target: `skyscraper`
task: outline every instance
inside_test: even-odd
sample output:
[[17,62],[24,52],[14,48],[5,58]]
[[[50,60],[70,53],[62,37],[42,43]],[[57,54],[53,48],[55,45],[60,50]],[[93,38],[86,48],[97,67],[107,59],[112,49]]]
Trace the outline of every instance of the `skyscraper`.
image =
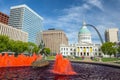
[[107,29],[105,32],[105,41],[108,42],[118,42],[118,28],[109,28],[111,29]]
[[42,25],[43,18],[40,16],[26,5],[17,5],[19,6],[15,6],[11,7],[10,12],[9,25],[14,27],[15,28],[20,29],[26,32],[28,32],[29,38],[28,36],[28,41],[33,42],[37,42],[35,41],[36,39],[37,32],[42,31],[42,29],[43,23]]

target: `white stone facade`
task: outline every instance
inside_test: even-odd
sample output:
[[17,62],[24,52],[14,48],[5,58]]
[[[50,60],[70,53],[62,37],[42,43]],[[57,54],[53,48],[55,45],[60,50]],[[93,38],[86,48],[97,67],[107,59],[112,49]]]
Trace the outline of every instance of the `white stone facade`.
[[102,56],[102,53],[100,49],[100,45],[98,44],[70,44],[69,46],[65,45],[61,45],[60,48],[60,53],[62,53],[62,55],[67,56],[72,56],[70,55],[75,56],[81,57],[82,56],[87,57],[91,57]]
[[21,30],[19,30],[10,26],[0,23],[0,35],[5,35],[9,37],[11,39],[16,40],[14,41],[20,40],[18,41],[28,42],[28,33]]

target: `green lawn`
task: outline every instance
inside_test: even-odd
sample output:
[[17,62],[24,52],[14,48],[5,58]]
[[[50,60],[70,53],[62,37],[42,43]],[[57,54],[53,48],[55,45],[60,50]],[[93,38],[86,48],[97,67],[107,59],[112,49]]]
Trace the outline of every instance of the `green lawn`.
[[82,60],[82,58],[80,57],[78,57],[73,59],[71,60]]
[[48,56],[47,58],[48,60],[52,60],[55,59],[55,56]]
[[102,58],[103,63],[104,62],[115,61],[120,60],[120,58]]
[[[71,60],[82,60],[82,58],[78,57],[73,59],[68,57],[63,56],[65,57],[63,58],[67,58]],[[56,56],[48,56],[47,58],[48,60],[52,60],[55,59]]]
[[[120,58],[102,58],[101,60],[104,62],[108,62],[120,60]],[[54,60],[55,58],[55,56],[48,56],[47,59],[50,60]],[[73,59],[71,59],[69,58],[71,60],[82,60],[82,58],[81,57],[77,57]],[[93,61],[98,61],[97,57],[96,59],[95,57]],[[69,57],[65,57],[67,58]]]

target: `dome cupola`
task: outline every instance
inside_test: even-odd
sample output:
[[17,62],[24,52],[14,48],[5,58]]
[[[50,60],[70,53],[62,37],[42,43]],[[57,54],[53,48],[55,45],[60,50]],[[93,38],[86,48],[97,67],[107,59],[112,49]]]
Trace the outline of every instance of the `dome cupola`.
[[83,22],[83,24],[80,30],[79,29],[78,38],[78,43],[82,43],[80,42],[85,43],[92,43],[91,38],[91,34],[87,27],[85,22]]
[[79,34],[91,34],[87,27],[86,28],[86,24],[87,23],[83,22],[83,25],[79,32]]

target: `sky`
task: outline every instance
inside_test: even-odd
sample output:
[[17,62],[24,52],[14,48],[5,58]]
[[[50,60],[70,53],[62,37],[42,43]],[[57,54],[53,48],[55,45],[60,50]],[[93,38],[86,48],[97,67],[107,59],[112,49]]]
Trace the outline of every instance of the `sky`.
[[[10,7],[13,6],[24,4],[25,4],[35,11],[37,13],[44,18],[43,22],[43,26],[44,30],[46,30],[50,28],[54,28],[62,30],[66,33],[67,37],[68,37],[69,43],[74,43],[78,41],[78,33],[80,29],[82,26],[83,21],[84,21],[88,24],[94,25],[99,31],[103,39],[104,40],[105,40],[104,35],[104,31],[109,28],[116,28],[120,29],[120,0],[0,0],[0,11],[4,13],[9,15],[10,13]],[[95,43],[100,43],[100,40],[97,33],[96,32],[92,27],[88,27],[89,31],[90,30],[92,37],[92,42]]]

